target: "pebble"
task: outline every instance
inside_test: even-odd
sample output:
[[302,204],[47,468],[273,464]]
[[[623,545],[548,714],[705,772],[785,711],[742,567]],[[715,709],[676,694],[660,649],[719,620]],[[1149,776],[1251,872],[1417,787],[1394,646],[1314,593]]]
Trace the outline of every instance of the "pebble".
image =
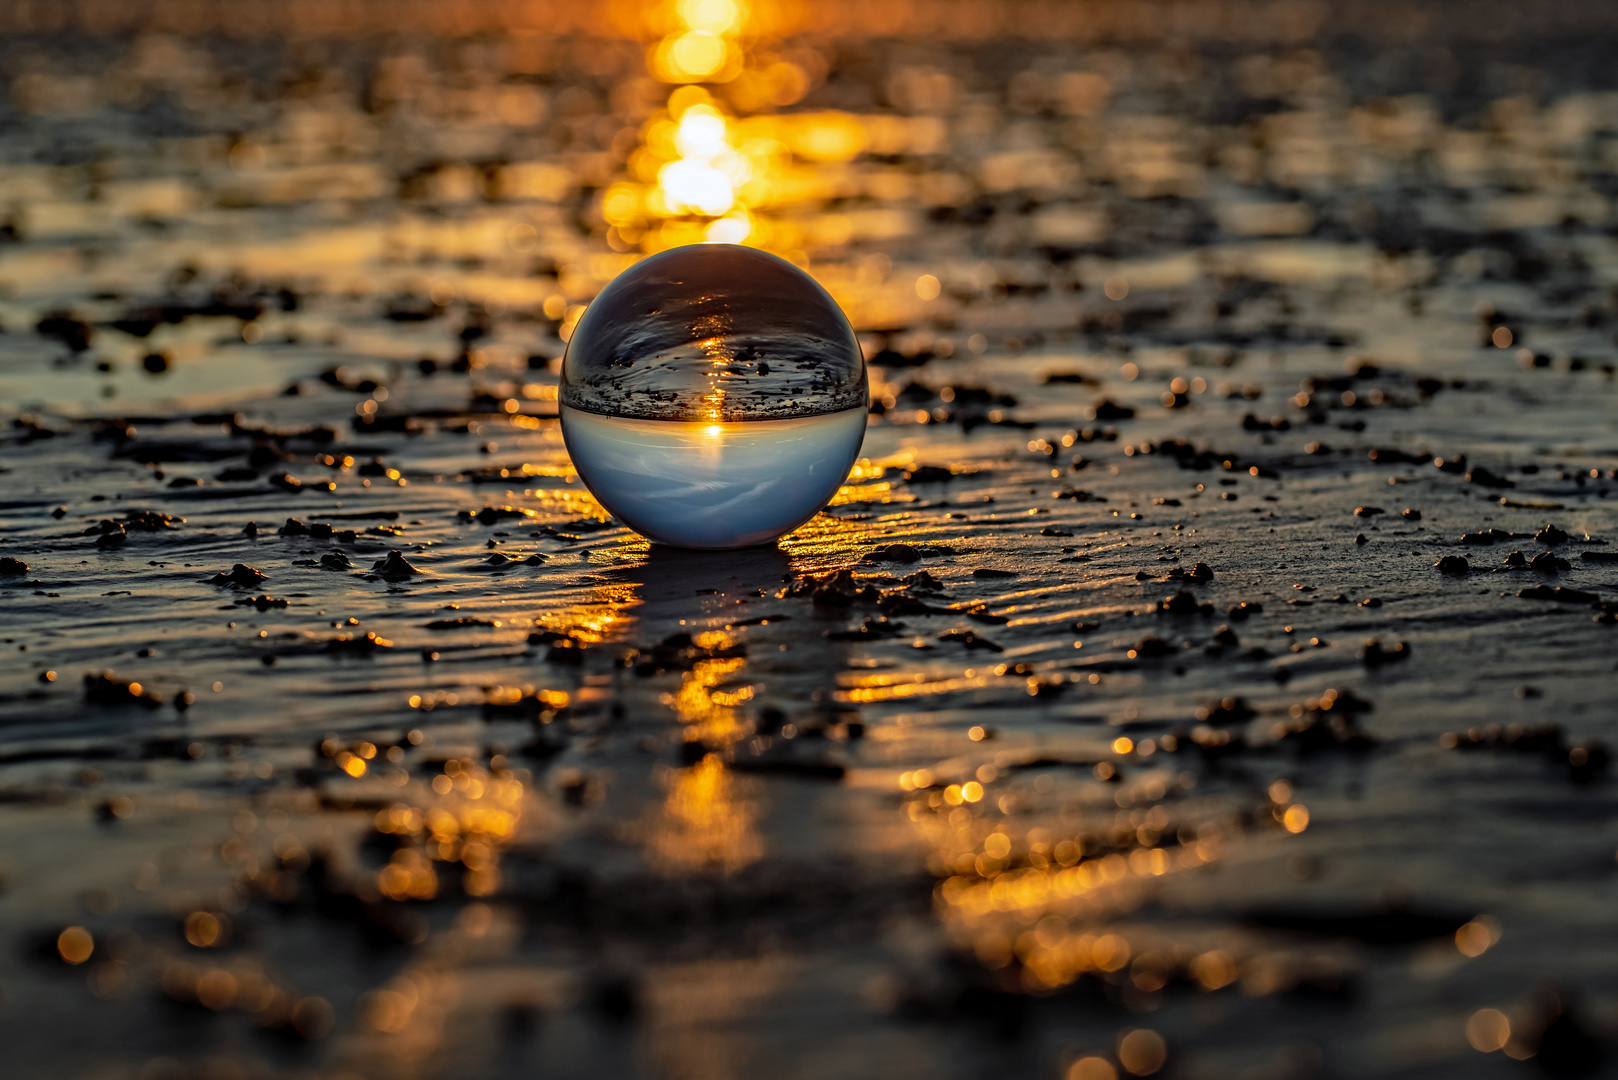
[[239,587],[252,588],[267,580],[267,575],[246,564],[236,563],[229,572],[222,572],[209,579],[207,583],[222,587]]
[[1484,487],[1499,489],[1512,488],[1516,486],[1514,482],[1493,472],[1482,466],[1475,466],[1464,475],[1467,482]]
[[1535,556],[1529,563],[1530,568],[1542,574],[1553,574],[1571,569],[1571,564],[1568,560],[1560,558],[1547,550]]
[[150,710],[158,709],[164,702],[161,696],[139,682],[120,679],[111,670],[84,675],[85,698],[88,703],[107,706],[138,705]]
[[921,555],[915,546],[905,543],[895,543],[880,546],[872,550],[862,558],[861,562],[890,562],[907,564],[916,562],[921,559]]
[[407,561],[401,553],[395,550],[390,550],[385,558],[374,563],[371,569],[380,575],[384,580],[393,581],[401,581],[423,572]]
[[1570,534],[1555,525],[1547,524],[1535,535],[1534,539],[1547,546],[1558,546],[1567,542]]
[[1212,614],[1214,606],[1210,603],[1199,603],[1194,594],[1188,590],[1182,589],[1160,600],[1155,608],[1159,613],[1175,615],[1194,615],[1200,613]]
[[984,650],[997,653],[1005,651],[1002,646],[986,638],[981,637],[971,630],[958,629],[945,632],[939,635],[937,640],[944,642],[958,642],[970,651],[977,650]]
[[1576,603],[1593,604],[1600,598],[1595,594],[1581,590],[1564,587],[1553,587],[1546,585],[1537,585],[1517,592],[1517,596],[1522,598],[1545,600],[1564,603]]
[[1368,667],[1378,667],[1388,663],[1408,660],[1411,651],[1408,643],[1402,642],[1389,646],[1384,646],[1376,639],[1368,639],[1356,656]]

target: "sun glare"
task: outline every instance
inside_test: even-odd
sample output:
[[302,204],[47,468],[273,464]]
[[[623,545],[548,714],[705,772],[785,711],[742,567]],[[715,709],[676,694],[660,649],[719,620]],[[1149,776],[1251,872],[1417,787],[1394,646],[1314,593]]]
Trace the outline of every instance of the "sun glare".
[[658,174],[659,190],[664,204],[670,212],[719,217],[728,213],[736,205],[738,189],[751,178],[751,167],[746,157],[730,146],[728,121],[711,104],[702,103],[689,106],[680,116],[673,138],[674,149],[681,157],[662,166]]

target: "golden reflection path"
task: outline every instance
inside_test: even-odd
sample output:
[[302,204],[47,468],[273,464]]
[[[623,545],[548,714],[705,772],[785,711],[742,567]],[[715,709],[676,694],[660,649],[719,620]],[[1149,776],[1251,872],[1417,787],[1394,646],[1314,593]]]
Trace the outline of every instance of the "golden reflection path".
[[784,15],[787,5],[735,0],[678,0],[674,3],[648,5],[625,29],[651,41],[646,65],[653,78],[674,88],[663,106],[641,124],[637,149],[628,157],[627,174],[604,191],[600,205],[607,241],[615,250],[651,253],[691,243],[722,242],[764,247],[806,265],[804,229],[771,213],[799,201],[819,186],[814,167],[853,160],[866,146],[865,132],[857,118],[833,111],[780,117],[770,111],[798,103],[827,71],[826,60],[813,48],[783,49],[779,44],[794,22]]
[[[743,713],[755,690],[742,676],[747,662],[743,655],[721,655],[695,661],[675,692],[663,697],[682,725],[685,742],[713,748],[694,765],[667,773],[667,796],[650,831],[648,847],[652,861],[663,873],[734,872],[758,860],[764,853],[757,822],[758,806],[742,792],[740,782],[726,767],[723,754],[752,730]],[[721,630],[692,634],[691,647],[704,653],[735,652],[736,639]]]

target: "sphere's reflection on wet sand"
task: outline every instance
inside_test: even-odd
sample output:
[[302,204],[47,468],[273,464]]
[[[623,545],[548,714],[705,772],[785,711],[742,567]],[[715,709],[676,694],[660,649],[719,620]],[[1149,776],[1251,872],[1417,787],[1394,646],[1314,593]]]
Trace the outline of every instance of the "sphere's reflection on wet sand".
[[653,542],[698,549],[740,548],[768,542],[808,521],[835,495],[860,452],[867,415],[863,407],[798,419],[726,423],[624,419],[562,406],[562,427],[568,451],[586,485],[608,511]]

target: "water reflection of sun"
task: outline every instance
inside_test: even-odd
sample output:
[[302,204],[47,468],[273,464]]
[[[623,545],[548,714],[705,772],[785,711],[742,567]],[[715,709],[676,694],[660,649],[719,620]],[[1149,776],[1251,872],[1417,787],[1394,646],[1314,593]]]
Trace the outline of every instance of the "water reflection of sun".
[[[730,773],[719,753],[707,753],[696,765],[672,774],[667,797],[652,829],[649,845],[654,862],[668,872],[716,871],[730,872],[749,865],[762,856],[762,842],[756,826],[757,807],[737,791],[738,780]],[[735,682],[747,663],[743,657],[723,657],[697,661],[671,699],[684,728],[685,739],[711,747],[727,747],[747,732],[737,712],[753,697],[752,686]],[[724,648],[732,642],[721,632],[698,634],[693,642],[701,648]]]
[[673,774],[662,813],[652,833],[650,847],[654,862],[667,873],[712,872],[731,872],[750,865],[762,856],[762,842],[756,826],[757,807],[738,793],[736,779],[717,755],[709,754],[698,764]]
[[796,251],[802,239],[773,219],[770,211],[802,183],[794,174],[796,164],[849,160],[865,148],[863,130],[852,118],[836,113],[770,115],[771,110],[800,102],[825,64],[816,54],[799,49],[786,55],[772,47],[783,20],[774,5],[723,0],[682,0],[646,9],[639,22],[638,32],[653,39],[647,54],[648,69],[655,79],[674,88],[665,106],[645,121],[624,177],[604,191],[601,206],[609,243],[618,250],[650,253],[694,242],[744,243],[786,253]]

